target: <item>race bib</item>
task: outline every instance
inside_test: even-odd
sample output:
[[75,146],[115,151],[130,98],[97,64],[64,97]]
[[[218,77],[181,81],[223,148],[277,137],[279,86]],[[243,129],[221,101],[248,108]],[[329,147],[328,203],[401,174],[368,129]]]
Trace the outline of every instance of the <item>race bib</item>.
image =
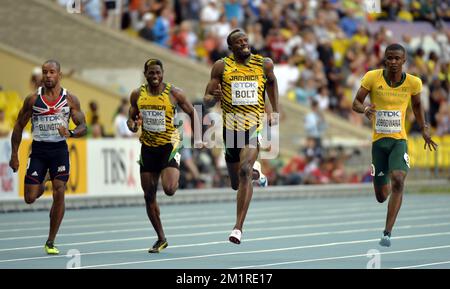
[[143,117],[143,127],[146,131],[155,132],[162,132],[166,131],[165,115],[165,111],[163,110],[141,110]]
[[385,134],[387,134],[400,133],[402,129],[401,123],[402,119],[402,116],[401,111],[395,110],[380,110],[376,112],[376,118],[375,129],[376,133]]
[[60,137],[58,129],[61,125],[62,126],[68,127],[67,122],[63,119],[62,115],[58,114],[59,115],[42,115],[34,116],[33,122],[34,126],[33,130],[33,134],[37,137],[41,139],[48,139],[54,137]]
[[258,105],[258,81],[232,81],[231,84],[232,101],[232,105]]

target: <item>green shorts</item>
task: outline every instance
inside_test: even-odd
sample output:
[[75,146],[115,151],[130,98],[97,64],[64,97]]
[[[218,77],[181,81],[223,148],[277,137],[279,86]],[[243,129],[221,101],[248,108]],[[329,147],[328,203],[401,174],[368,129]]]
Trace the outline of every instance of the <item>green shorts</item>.
[[389,183],[390,179],[390,173],[393,171],[400,170],[406,173],[408,172],[410,166],[406,139],[382,138],[372,143],[372,169],[371,173],[374,178],[373,181],[375,185],[385,185]]

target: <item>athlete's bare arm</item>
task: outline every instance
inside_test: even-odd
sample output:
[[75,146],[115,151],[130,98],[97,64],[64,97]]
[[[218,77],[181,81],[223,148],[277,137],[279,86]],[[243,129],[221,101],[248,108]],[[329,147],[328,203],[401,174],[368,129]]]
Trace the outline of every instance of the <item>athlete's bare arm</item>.
[[134,132],[135,133],[137,132],[139,127],[142,123],[142,122],[137,104],[137,101],[139,97],[139,91],[140,90],[137,89],[133,90],[130,96],[130,102],[129,117],[127,121],[127,125],[130,131]]
[[359,89],[353,102],[352,108],[355,112],[362,113],[370,120],[372,119],[376,112],[375,107],[375,105],[371,104],[367,106],[364,105],[365,98],[366,98],[369,93],[369,91],[365,88],[361,86]]
[[425,150],[427,146],[427,144],[430,151],[436,150],[437,146],[438,146],[431,138],[428,125],[425,123],[424,110],[423,110],[420,98],[420,93],[419,93],[415,95],[412,95],[411,99],[412,107],[414,114],[418,124],[421,129],[421,133],[425,141],[424,148]]
[[171,92],[173,97],[176,102],[186,114],[188,114],[191,120],[191,125],[194,136],[194,147],[198,147],[196,145],[202,142],[202,127],[197,112],[190,101],[189,101],[184,93],[181,89],[172,86]]
[[267,80],[266,85],[267,94],[271,105],[271,109],[266,108],[266,112],[270,112],[269,125],[276,125],[278,119],[271,113],[279,113],[278,98],[279,100],[277,79],[274,73],[274,66],[273,61],[269,58],[265,58],[263,67],[265,75]]
[[220,84],[221,82],[224,69],[224,64],[223,60],[217,60],[214,64],[212,68],[210,81],[209,81],[205,91],[204,102],[207,107],[215,106],[216,102],[217,102],[221,100],[222,96],[221,86]]
[[70,108],[71,117],[73,121],[76,125],[76,128],[72,131],[72,135],[66,127],[62,126],[58,128],[61,136],[78,138],[86,135],[87,129],[85,116],[81,109],[79,100],[76,96],[72,94],[68,94],[67,98],[68,104]]
[[11,152],[11,156],[9,164],[13,171],[16,172],[19,166],[18,151],[22,138],[23,129],[26,126],[32,115],[32,108],[37,98],[37,94],[33,94],[26,97],[24,101],[23,105],[18,115],[13,131],[11,138],[11,145],[12,149]]

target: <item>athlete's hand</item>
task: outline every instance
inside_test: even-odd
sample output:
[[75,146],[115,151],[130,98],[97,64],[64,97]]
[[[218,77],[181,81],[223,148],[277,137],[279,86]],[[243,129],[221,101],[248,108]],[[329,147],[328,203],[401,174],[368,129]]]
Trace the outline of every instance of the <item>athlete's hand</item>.
[[135,133],[139,130],[138,129],[142,124],[142,113],[139,113],[136,117],[136,119],[135,120],[129,119],[127,121],[127,125],[130,131],[134,133]]
[[369,104],[371,105],[366,106],[364,110],[364,115],[370,120],[372,120],[376,113],[375,106],[374,104]]
[[11,158],[9,164],[9,165],[13,171],[13,172],[17,172],[17,171],[19,167],[19,160],[17,156],[11,156]]
[[277,113],[271,113],[269,114],[269,118],[268,123],[270,127],[278,125],[279,121],[279,114]]
[[219,83],[216,89],[212,91],[212,95],[213,95],[215,100],[218,101],[220,101],[223,95],[222,93],[221,86]]
[[68,138],[70,137],[70,133],[68,129],[64,126],[62,125],[58,127],[58,131],[61,137],[65,137]]
[[438,145],[432,140],[428,130],[428,126],[424,126],[424,128],[422,128],[422,135],[425,141],[424,148],[426,151],[428,145],[429,150],[432,151],[437,149]]

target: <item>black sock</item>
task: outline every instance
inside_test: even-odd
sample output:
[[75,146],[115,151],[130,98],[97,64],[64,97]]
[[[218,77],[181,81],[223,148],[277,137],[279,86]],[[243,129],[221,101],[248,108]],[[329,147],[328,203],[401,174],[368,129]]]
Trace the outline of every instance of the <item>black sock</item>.
[[47,246],[51,248],[53,248],[54,244],[54,241],[51,241],[47,240],[46,243]]
[[383,234],[385,237],[386,235],[390,237],[391,237],[391,232],[389,232],[385,230],[384,229]]

